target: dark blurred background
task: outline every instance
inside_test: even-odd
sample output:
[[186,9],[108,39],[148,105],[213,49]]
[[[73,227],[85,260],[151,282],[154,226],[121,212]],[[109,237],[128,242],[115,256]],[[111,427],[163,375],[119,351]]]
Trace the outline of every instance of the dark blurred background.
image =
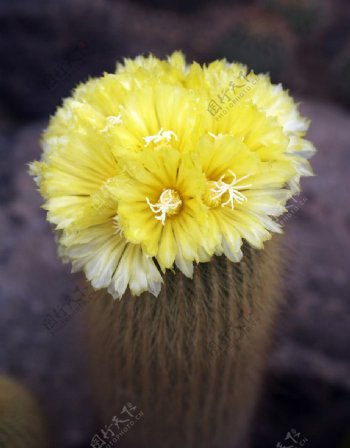
[[281,82],[301,104],[301,111],[312,119],[309,137],[319,150],[313,163],[317,177],[303,181],[303,193],[290,206],[286,217],[286,255],[289,261],[286,276],[286,299],[278,320],[262,398],[253,428],[254,448],[291,447],[291,441],[285,441],[286,434],[294,428],[307,441],[304,446],[312,448],[350,448],[350,210],[350,4],[349,0],[257,0],[246,1],[170,0],[123,1],[111,0],[1,0],[0,5],[0,303],[1,310],[0,345],[0,371],[20,380],[38,397],[46,416],[55,448],[80,448],[90,446],[91,437],[99,428],[92,409],[87,369],[83,354],[81,311],[64,314],[63,302],[71,295],[79,276],[69,274],[69,268],[57,259],[54,238],[40,206],[42,201],[27,173],[26,163],[40,156],[38,139],[50,115],[78,82],[114,69],[117,60],[151,52],[161,58],[177,49],[184,50],[189,61],[208,62],[219,57],[244,62],[257,71],[269,72],[274,82]]

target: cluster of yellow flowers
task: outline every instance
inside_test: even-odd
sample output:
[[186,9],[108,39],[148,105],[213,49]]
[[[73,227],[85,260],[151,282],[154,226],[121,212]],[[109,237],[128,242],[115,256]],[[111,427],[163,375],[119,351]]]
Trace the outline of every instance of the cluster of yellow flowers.
[[74,271],[83,270],[95,289],[107,288],[114,298],[121,298],[128,286],[135,296],[147,290],[156,295],[160,292],[164,272],[177,266],[187,277],[193,276],[193,262],[207,262],[215,255],[225,255],[236,263],[242,258],[241,246],[243,238],[255,248],[261,248],[272,232],[281,232],[276,218],[285,211],[286,200],[299,190],[300,177],[313,174],[307,159],[315,152],[312,144],[303,138],[309,125],[308,120],[300,116],[296,105],[281,85],[272,85],[268,76],[250,73],[245,65],[220,60],[203,67],[196,63],[187,65],[182,54],[177,51],[166,60],[141,56],[118,65],[115,73],[107,74],[79,85],[51,119],[42,139],[42,161],[31,163],[30,168],[44,198],[49,222],[53,224],[58,235],[59,251],[64,261],[71,261]]

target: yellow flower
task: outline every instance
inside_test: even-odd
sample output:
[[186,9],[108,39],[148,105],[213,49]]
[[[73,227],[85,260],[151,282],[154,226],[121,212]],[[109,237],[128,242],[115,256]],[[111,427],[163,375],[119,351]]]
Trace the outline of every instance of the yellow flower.
[[210,136],[202,138],[199,146],[200,162],[206,177],[206,189],[203,199],[208,208],[209,222],[208,228],[211,235],[215,236],[216,244],[215,252],[219,254],[223,253],[232,261],[239,261],[242,256],[241,247],[243,237],[254,247],[261,248],[263,242],[271,237],[270,231],[280,232],[280,226],[269,216],[278,216],[285,211],[284,204],[289,196],[289,192],[283,188],[289,168],[289,176],[295,171],[289,167],[277,162],[273,164],[262,162],[256,153],[248,149],[241,139],[229,136],[214,137]]
[[118,210],[119,221],[127,240],[135,244],[141,244],[142,248],[148,255],[156,258],[162,270],[173,267],[174,261],[179,268],[186,276],[192,276],[192,261],[200,261],[202,252],[200,249],[203,244],[205,249],[210,250],[210,243],[206,240],[204,232],[207,219],[207,210],[202,200],[205,184],[205,179],[201,170],[193,161],[193,154],[189,153],[182,154],[173,148],[162,147],[156,151],[151,150],[143,151],[139,158],[125,161],[125,174],[118,177],[112,189],[118,201]]
[[275,218],[284,212],[287,199],[300,189],[300,177],[313,174],[308,159],[314,152],[312,144],[304,137],[310,122],[299,114],[298,107],[280,85],[272,85],[267,75],[255,75],[244,65],[221,60],[202,67],[197,62],[187,66],[183,54],[176,52],[166,60],[141,56],[118,65],[115,73],[107,74],[79,85],[51,119],[42,139],[42,159],[31,164],[30,169],[43,197],[48,220],[53,225],[58,237],[59,253],[63,260],[72,263],[74,271],[83,270],[95,288],[107,288],[114,298],[121,298],[128,286],[135,296],[147,290],[156,295],[160,292],[163,272],[176,266],[186,275],[192,276],[194,262],[207,262],[215,255],[225,254],[232,261],[239,261],[242,256],[241,247],[243,239],[256,248],[261,248],[272,232],[281,232]]

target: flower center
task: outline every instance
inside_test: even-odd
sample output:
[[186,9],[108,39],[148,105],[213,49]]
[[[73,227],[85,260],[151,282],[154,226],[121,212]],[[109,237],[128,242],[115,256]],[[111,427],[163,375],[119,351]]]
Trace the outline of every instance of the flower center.
[[146,198],[147,203],[154,214],[156,219],[162,222],[163,225],[165,225],[165,221],[167,216],[172,216],[178,214],[180,210],[182,205],[182,201],[177,191],[170,189],[164,189],[159,198],[158,202],[153,204],[150,202],[149,198]]
[[144,147],[148,147],[152,143],[154,147],[160,146],[162,144],[166,143],[170,143],[173,138],[176,141],[178,141],[178,137],[177,137],[176,133],[170,130],[166,131],[161,128],[157,134],[145,137],[142,138],[145,142]]
[[234,203],[242,204],[248,198],[239,190],[244,190],[252,186],[250,185],[238,185],[241,181],[251,176],[249,174],[238,179],[235,173],[230,170],[227,170],[232,177],[232,181],[228,183],[224,181],[226,174],[222,175],[218,181],[207,181],[207,189],[203,197],[205,204],[210,208],[214,208],[220,205],[223,207],[229,204],[233,210],[234,208]]

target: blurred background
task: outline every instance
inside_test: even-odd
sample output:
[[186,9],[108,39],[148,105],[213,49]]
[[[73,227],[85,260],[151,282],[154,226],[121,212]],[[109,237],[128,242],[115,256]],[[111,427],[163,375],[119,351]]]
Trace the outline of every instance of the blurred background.
[[246,63],[256,71],[269,72],[274,83],[281,82],[301,104],[301,112],[312,119],[309,137],[319,150],[312,163],[317,176],[303,181],[303,193],[292,202],[285,217],[287,268],[285,299],[278,321],[261,401],[252,430],[255,448],[302,446],[284,438],[289,433],[300,433],[305,446],[312,448],[350,448],[350,175],[350,2],[346,0],[249,0],[245,1],[171,0],[120,1],[114,0],[0,0],[0,308],[0,374],[7,374],[21,381],[38,399],[43,409],[55,448],[87,448],[95,432],[99,430],[93,410],[86,363],[82,346],[82,313],[80,307],[65,307],[79,278],[58,260],[53,236],[40,207],[41,200],[25,164],[40,156],[38,139],[50,115],[78,82],[114,69],[117,60],[151,52],[162,58],[178,48],[184,51],[189,61],[207,62],[221,57]]

